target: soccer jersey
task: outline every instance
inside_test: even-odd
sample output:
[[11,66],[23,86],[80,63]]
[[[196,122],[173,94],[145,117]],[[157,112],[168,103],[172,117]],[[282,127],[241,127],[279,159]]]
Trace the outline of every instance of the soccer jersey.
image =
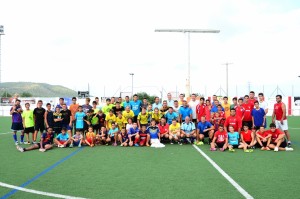
[[75,115],[76,122],[75,127],[78,129],[83,129],[84,127],[84,117],[87,115],[83,112],[76,112]]
[[273,132],[271,130],[267,130],[266,133],[271,134],[271,142],[274,143],[275,141],[279,136],[280,135],[284,134],[282,135],[286,134],[285,133],[278,129],[274,129],[276,130]]
[[216,131],[214,135],[214,136],[216,139],[216,143],[225,143],[226,140],[228,136],[227,135],[226,131],[223,131],[219,132],[221,131]]
[[153,111],[156,107],[157,108],[160,110],[162,106],[162,104],[158,103],[159,104],[153,103],[152,106]]
[[174,134],[176,134],[179,130],[180,132],[180,124],[178,123],[176,123],[176,125],[171,124],[170,126],[169,124],[169,133]]
[[103,113],[107,115],[108,113],[109,115],[109,111],[113,109],[113,105],[111,104],[107,105],[106,105],[102,107],[102,109]]
[[203,104],[199,104],[196,106],[196,110],[197,118],[200,122],[201,117],[206,115],[205,110],[205,105]]
[[158,124],[158,129],[159,127],[160,134],[164,134],[168,132],[169,130],[169,124],[165,124],[165,125]]
[[53,127],[54,123],[53,111],[51,110],[46,110],[47,122],[49,126],[49,127]]
[[160,132],[158,127],[156,126],[149,126],[147,129],[148,134],[149,132],[150,138],[151,139],[158,139],[158,133]]
[[126,121],[124,117],[122,115],[121,119],[120,117],[116,117],[115,123],[116,122],[119,129],[123,129],[121,128],[126,126],[125,125]]
[[71,111],[67,109],[65,110],[61,110],[62,118],[63,118],[62,123],[65,124],[69,124],[70,123]]
[[69,134],[68,133],[62,134],[64,133],[60,133],[60,134],[56,136],[56,139],[60,141],[67,141],[69,138]]
[[38,124],[44,123],[44,115],[46,111],[45,109],[41,107],[42,108],[35,108],[33,112],[35,119],[35,123]]
[[205,111],[206,121],[210,121],[211,119],[211,106],[205,106]]
[[113,113],[113,115],[108,114],[107,116],[106,114],[106,119],[105,119],[107,123],[108,129],[111,129],[112,126],[111,123],[116,121],[116,117]]
[[117,127],[113,129],[111,128],[108,132],[108,136],[109,134],[112,138],[115,134],[116,133],[120,130],[117,128]]
[[283,116],[283,120],[287,119],[285,114],[284,118],[283,115],[283,110],[282,108],[283,102],[278,103],[274,104],[274,112],[276,120],[281,120]]
[[139,133],[140,129],[139,131],[139,128],[130,128],[128,134],[131,135],[138,133]]
[[44,144],[52,144],[53,143],[53,139],[54,137],[53,133],[45,133],[47,132],[43,133],[41,137],[42,137],[43,141],[41,142]]
[[139,100],[135,101],[130,101],[130,105],[131,109],[134,113],[135,116],[138,116],[141,110],[141,101]]
[[128,113],[126,110],[122,112],[122,114],[126,121],[125,123],[127,124],[129,118],[133,118],[134,117],[134,113],[131,109]]
[[244,141],[247,142],[251,142],[252,140],[252,131],[250,130],[246,131],[247,132],[243,131],[242,130],[241,134],[243,138]]
[[245,103],[241,106],[243,106],[245,110],[244,115],[243,121],[252,121],[251,111],[253,110],[253,106],[249,103],[245,104]]
[[222,106],[223,108],[224,106],[225,118],[226,118],[230,116],[230,105],[228,102],[227,104],[223,103]]
[[99,123],[101,127],[104,126],[106,115],[102,113],[101,115],[99,114],[98,113]]
[[124,110],[128,105],[130,108],[130,102],[128,101],[129,102],[124,101],[123,104]]
[[[21,109],[21,106],[20,105],[15,108],[15,112],[12,113],[12,123],[22,123],[22,116],[20,112],[17,112],[18,109]],[[12,111],[12,108],[9,110]]]
[[167,112],[165,115],[165,118],[167,122],[169,125],[172,124],[172,120],[175,119],[179,118],[178,117],[177,113],[173,112],[171,113]]
[[83,112],[85,113],[89,112],[87,111],[93,108],[92,106],[88,104],[84,104],[83,106],[82,104]]
[[153,119],[158,123],[162,117],[162,114],[160,112],[156,114],[156,113],[153,112],[151,116],[152,120]]
[[115,105],[112,109],[114,114],[117,115],[118,112],[122,112],[121,113],[124,111],[124,107],[120,106],[118,109]]
[[[62,118],[62,114],[57,112],[56,112],[53,114],[54,120],[56,119],[61,119]],[[54,128],[61,128],[62,126],[62,122],[60,121],[56,121],[57,122],[54,121]]]
[[195,124],[192,122],[188,122],[190,123],[183,122],[181,125],[181,130],[182,130],[187,134],[193,133],[192,132],[194,129],[195,131]]
[[34,125],[33,110],[24,110],[22,114],[23,119],[24,117],[25,124],[25,128],[33,127]]
[[140,124],[144,124],[142,125],[148,124],[148,120],[149,116],[147,112],[145,114],[139,113],[138,116],[137,120],[139,120]]
[[[254,124],[257,128],[258,127],[262,126],[265,120],[264,117],[265,117],[265,113],[264,109],[260,108],[258,110],[254,108],[251,113],[251,114],[254,119]],[[264,126],[266,125],[265,123]]]
[[228,135],[228,143],[231,145],[238,145],[239,143],[239,133],[237,132],[232,132],[234,133],[229,132]]
[[199,122],[197,125],[197,129],[199,129],[199,133],[202,133],[203,134],[205,129],[207,129],[212,127],[212,124],[209,122],[205,121],[203,124],[203,122]]
[[122,140],[122,142],[126,142],[126,139],[128,142],[128,136],[126,132],[125,134],[121,134]]
[[187,107],[185,107],[181,106],[179,110],[179,112],[181,116],[182,120],[184,120],[186,116],[190,117],[191,116],[193,111],[192,110],[191,108]]
[[100,109],[95,108],[97,109],[93,109],[94,113],[93,111],[94,115],[91,121],[92,126],[93,125],[95,125],[99,123],[99,118],[97,114],[98,114],[99,110]]
[[243,119],[245,111],[245,108],[242,106],[238,106],[235,108],[236,112],[236,116],[237,116],[241,119]]
[[192,119],[196,119],[197,118],[196,109],[197,105],[200,103],[199,100],[191,101],[193,100],[189,101],[189,103],[188,103],[190,108],[192,109]]
[[74,138],[72,139],[79,140],[83,138],[82,134],[77,135],[76,133],[75,135],[71,136]]
[[226,120],[224,124],[225,127],[229,127],[227,126],[232,125],[234,129],[234,131],[238,131],[238,129],[242,127],[242,122],[240,118],[236,116],[229,116]]
[[86,138],[87,140],[91,140],[95,138],[96,136],[94,132],[87,132],[86,134]]
[[263,132],[258,131],[257,134],[260,135],[262,138],[261,137],[260,140],[263,140],[261,139],[264,138],[266,138],[270,133],[271,135],[271,131],[268,130]]
[[76,119],[75,118],[76,111],[77,113],[78,111],[79,104],[71,104],[69,108],[70,112],[71,110],[72,120]]

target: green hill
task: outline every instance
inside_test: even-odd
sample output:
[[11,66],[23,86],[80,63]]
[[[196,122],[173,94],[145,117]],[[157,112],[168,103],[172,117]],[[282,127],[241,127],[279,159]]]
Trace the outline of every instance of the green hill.
[[21,97],[22,93],[26,93],[31,94],[32,97],[70,97],[77,96],[77,92],[63,86],[57,85],[52,85],[44,83],[23,82],[5,82],[0,84],[0,95],[1,97],[5,97],[7,91],[8,96],[9,95],[13,95],[17,92]]

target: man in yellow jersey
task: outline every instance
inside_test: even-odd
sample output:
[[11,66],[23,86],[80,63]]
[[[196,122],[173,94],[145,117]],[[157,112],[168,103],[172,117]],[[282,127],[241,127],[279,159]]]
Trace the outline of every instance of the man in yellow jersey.
[[170,144],[174,144],[174,142],[172,141],[178,142],[179,145],[183,145],[182,144],[180,140],[180,125],[175,118],[174,120],[173,118],[172,123],[169,127],[169,134]]
[[146,126],[147,128],[149,115],[147,112],[145,107],[143,107],[141,112],[139,114],[137,118],[138,124],[139,129],[141,129],[142,126]]
[[125,110],[122,112],[122,114],[126,121],[125,124],[126,125],[129,118],[133,119],[132,118],[134,117],[134,113],[130,108],[130,106],[126,106]]
[[223,97],[223,102],[222,106],[224,109],[225,114],[225,118],[229,117],[230,115],[230,104],[228,102],[228,97],[226,96]]
[[113,113],[113,112],[112,108],[110,111],[109,109],[109,112],[106,116],[105,121],[106,119],[106,126],[107,130],[110,130],[112,126],[111,123],[116,121],[116,117]]

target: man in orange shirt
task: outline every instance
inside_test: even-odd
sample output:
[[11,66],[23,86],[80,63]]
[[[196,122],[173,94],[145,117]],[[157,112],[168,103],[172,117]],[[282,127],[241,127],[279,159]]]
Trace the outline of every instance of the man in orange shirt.
[[73,97],[72,99],[72,103],[69,108],[69,109],[71,112],[72,128],[72,132],[73,130],[74,127],[75,129],[75,115],[78,110],[79,106],[80,105],[76,103],[77,101],[76,97]]

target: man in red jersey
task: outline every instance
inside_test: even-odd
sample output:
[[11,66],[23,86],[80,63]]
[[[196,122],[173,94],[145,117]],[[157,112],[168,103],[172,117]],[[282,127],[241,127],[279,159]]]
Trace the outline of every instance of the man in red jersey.
[[218,150],[215,148],[217,147],[221,150],[219,151],[223,151],[227,148],[228,144],[228,137],[227,133],[224,129],[223,125],[220,125],[218,130],[214,135],[214,137],[210,145],[211,145],[210,151],[214,151]]
[[245,110],[243,106],[243,98],[239,98],[238,101],[238,103],[235,109],[236,110],[236,114],[243,122]]
[[293,148],[287,147],[287,143],[285,139],[285,133],[278,129],[277,129],[275,124],[273,123],[271,123],[270,126],[270,130],[266,131],[270,134],[271,134],[271,142],[269,146],[270,149],[274,149],[275,152],[280,151],[293,151]]
[[274,108],[272,116],[272,122],[275,123],[276,127],[277,128],[278,128],[285,133],[286,136],[288,141],[288,147],[291,147],[291,142],[290,135],[288,131],[288,124],[286,114],[286,106],[282,101],[282,96],[280,95],[276,95],[276,99],[277,103],[275,105],[274,103]]
[[249,105],[250,103],[253,107],[254,106],[254,102],[258,100],[255,98],[255,92],[254,91],[250,91],[249,94],[249,100],[248,98]]
[[228,129],[226,128],[230,125],[233,126],[234,130],[240,134],[242,126],[242,121],[237,115],[236,117],[236,113],[235,109],[231,109],[230,116],[226,118],[226,120],[224,124],[225,130],[227,131]]
[[205,111],[205,115],[206,121],[210,122],[211,118],[211,111],[212,107],[211,103],[209,99],[207,99],[206,102]]
[[245,110],[244,115],[244,117],[242,121],[243,121],[243,125],[247,125],[249,128],[250,129],[252,128],[253,124],[252,120],[252,116],[251,113],[254,107],[252,103],[251,105],[249,102],[249,96],[247,95],[244,96],[244,101],[243,105],[242,105]]
[[201,118],[201,117],[206,115],[205,110],[204,97],[201,97],[200,100],[199,104],[196,106],[197,122],[197,123],[200,122]]

